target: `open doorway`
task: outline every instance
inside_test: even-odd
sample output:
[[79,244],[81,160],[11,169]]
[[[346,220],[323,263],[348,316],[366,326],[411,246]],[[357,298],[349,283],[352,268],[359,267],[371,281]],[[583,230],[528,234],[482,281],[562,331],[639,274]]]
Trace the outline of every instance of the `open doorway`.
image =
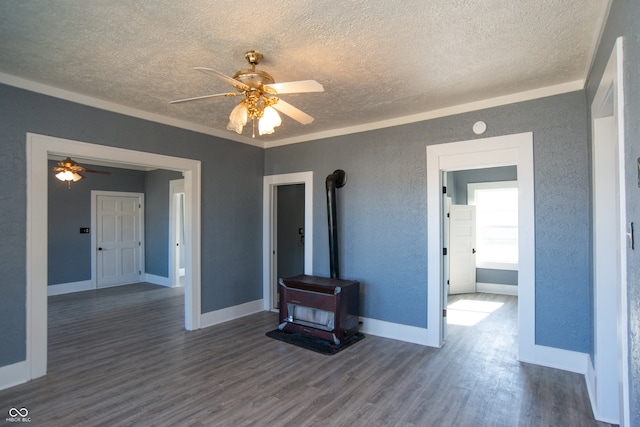
[[533,183],[533,133],[523,133],[519,134],[427,146],[427,236],[428,274],[427,291],[428,299],[427,340],[430,346],[442,347],[446,339],[446,315],[447,299],[445,271],[445,257],[443,253],[444,233],[442,216],[444,200],[442,190],[445,172],[474,169],[480,169],[515,165],[517,167],[519,192],[518,201],[518,252],[519,256],[518,273],[518,359],[526,361],[536,361],[535,330],[535,234]]
[[499,167],[450,171],[442,173],[446,184],[443,220],[444,238],[446,253],[444,257],[446,282],[444,291],[447,295],[445,336],[450,340],[464,340],[469,335],[485,334],[492,337],[501,336],[494,342],[516,359],[518,314],[517,305],[518,251],[518,200],[517,167],[513,165]]
[[[278,194],[281,187],[287,192],[298,193],[294,198],[299,209],[301,200],[304,206],[303,213],[304,221],[302,226],[290,225],[291,233],[293,251],[297,246],[298,256],[301,242],[303,255],[302,264],[303,274],[313,275],[313,171],[296,173],[264,176],[263,185],[263,299],[264,309],[269,311],[277,309],[277,286],[279,274],[287,274],[299,270],[300,266],[299,257],[293,270],[284,265],[278,266]],[[298,212],[295,225],[300,221]],[[287,208],[281,205],[280,210]]]
[[185,207],[185,233],[187,237],[187,265],[184,296],[185,316],[185,329],[194,330],[200,327],[200,180],[200,161],[186,159],[105,146],[27,133],[27,279],[27,333],[25,381],[45,375],[47,371],[47,244],[48,238],[47,215],[48,199],[41,196],[47,193],[47,179],[50,173],[47,160],[50,155],[72,156],[90,159],[101,159],[112,162],[178,171],[183,173],[185,180],[185,191],[187,203]]
[[[277,279],[296,276],[304,273],[304,232],[305,184],[286,184],[276,186],[274,190],[275,220],[274,224],[275,232],[275,240],[274,253]],[[276,289],[272,289],[273,308],[279,309],[279,295]]]

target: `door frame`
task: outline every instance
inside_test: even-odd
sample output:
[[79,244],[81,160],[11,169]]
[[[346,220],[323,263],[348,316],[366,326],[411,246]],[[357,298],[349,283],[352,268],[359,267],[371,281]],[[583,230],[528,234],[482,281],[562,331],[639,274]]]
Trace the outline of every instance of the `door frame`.
[[[179,225],[176,220],[177,214],[177,208],[175,197],[179,194],[184,194],[184,178],[182,179],[170,180],[169,185],[170,189],[169,194],[169,243],[170,247],[169,254],[169,282],[171,287],[179,287],[180,285],[179,250],[175,249],[178,243],[176,240],[176,229]],[[185,208],[186,206],[186,195],[185,197]]]
[[[145,252],[144,221],[144,193],[110,191],[96,190],[91,190],[91,209],[90,230],[94,231],[90,233],[91,249],[91,284],[93,289],[98,289],[97,280],[98,282],[97,271],[97,254],[96,250],[97,246],[97,200],[99,196],[116,196],[137,197],[140,207],[138,225],[140,232],[139,238],[141,243],[139,249],[139,272],[140,270],[139,278],[142,279],[142,272],[145,271],[145,265],[144,256]],[[122,284],[105,286],[106,287],[119,286]]]
[[305,184],[305,221],[304,226],[305,234],[304,257],[304,274],[313,275],[313,171],[304,172],[264,176],[263,181],[263,306],[266,311],[272,311],[273,291],[277,281],[275,277],[277,269],[276,263],[277,259],[273,249],[277,240],[275,232],[275,226],[277,207],[275,201],[274,188],[281,185],[300,184]]
[[[627,269],[624,134],[623,41],[621,36],[616,41],[590,108],[592,136],[592,181],[594,322],[594,372],[589,380],[594,389],[590,396],[596,419],[625,426],[630,421],[628,357],[628,332]],[[615,281],[615,289],[612,293],[611,281]]]
[[47,193],[49,173],[48,155],[58,155],[103,160],[124,164],[171,170],[182,171],[185,179],[185,196],[189,201],[185,208],[185,231],[189,238],[187,249],[188,266],[185,281],[185,329],[192,330],[201,328],[201,161],[76,141],[27,132],[26,137],[27,220],[26,225],[26,347],[27,381],[47,374],[47,335],[48,331],[47,308],[47,274],[48,206]]
[[549,365],[535,344],[535,223],[533,149],[533,132],[433,145],[427,146],[427,264],[428,268],[427,287],[427,341],[430,346],[441,347],[444,343],[446,322],[443,316],[443,294],[446,289],[445,285],[442,249],[444,242],[443,238],[442,179],[443,172],[502,166],[516,165],[518,172],[519,202],[519,255],[520,261],[518,275],[519,294],[518,299],[518,360]]

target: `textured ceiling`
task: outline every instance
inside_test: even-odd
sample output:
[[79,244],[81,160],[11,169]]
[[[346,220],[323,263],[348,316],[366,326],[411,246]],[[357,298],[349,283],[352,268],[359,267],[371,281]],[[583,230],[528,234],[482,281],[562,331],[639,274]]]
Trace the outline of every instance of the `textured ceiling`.
[[192,124],[213,134],[251,143],[249,128],[242,137],[225,130],[228,115],[239,98],[222,98],[172,105],[171,100],[230,91],[231,87],[192,68],[209,67],[229,75],[247,67],[243,53],[254,48],[265,56],[258,68],[268,71],[278,82],[313,79],[323,84],[326,92],[282,95],[283,99],[316,118],[314,122],[304,126],[287,117],[273,135],[259,137],[260,144],[309,139],[341,129],[367,125],[444,108],[585,79],[609,3],[602,0],[413,0],[400,2],[387,0],[320,1],[316,0],[240,1],[111,0],[107,1],[65,0],[3,0],[0,4],[0,72],[5,83],[11,76]]

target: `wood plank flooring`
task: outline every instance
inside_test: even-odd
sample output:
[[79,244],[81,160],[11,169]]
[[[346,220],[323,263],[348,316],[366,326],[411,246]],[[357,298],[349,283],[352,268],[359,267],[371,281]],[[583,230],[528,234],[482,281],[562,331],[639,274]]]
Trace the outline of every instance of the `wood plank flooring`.
[[516,298],[496,295],[474,294],[451,297],[452,304],[462,300],[483,300],[502,305],[473,326],[449,325],[449,340],[442,350],[371,336],[335,356],[325,356],[265,337],[264,333],[277,327],[277,313],[264,312],[194,332],[183,331],[183,290],[139,284],[122,287],[49,297],[49,371],[47,376],[0,392],[0,411],[24,407],[29,410],[30,425],[63,426],[507,426],[573,426],[608,425],[594,421],[582,375],[516,362]]

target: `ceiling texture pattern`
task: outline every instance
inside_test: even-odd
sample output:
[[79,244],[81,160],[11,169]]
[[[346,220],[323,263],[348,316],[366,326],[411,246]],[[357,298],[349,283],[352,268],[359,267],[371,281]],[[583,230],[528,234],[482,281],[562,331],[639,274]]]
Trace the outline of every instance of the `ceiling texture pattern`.
[[[375,127],[377,123],[489,99],[554,86],[580,85],[586,78],[610,1],[598,0],[410,0],[401,2],[377,0],[327,1],[315,0],[241,1],[112,0],[108,1],[65,0],[3,0],[0,5],[0,82],[11,83],[14,76],[26,87],[31,82],[193,125],[212,134],[261,146],[312,139],[359,127]],[[194,70],[194,66],[212,68],[230,76],[237,70],[249,68],[244,58],[245,52],[254,49],[265,55],[259,66],[280,82],[313,79],[324,85],[325,93],[285,94],[281,98],[314,117],[316,121],[305,126],[285,116],[274,134],[251,139],[249,128],[240,136],[225,129],[229,114],[240,98],[221,98],[171,105],[171,100],[232,91],[231,85]]]

